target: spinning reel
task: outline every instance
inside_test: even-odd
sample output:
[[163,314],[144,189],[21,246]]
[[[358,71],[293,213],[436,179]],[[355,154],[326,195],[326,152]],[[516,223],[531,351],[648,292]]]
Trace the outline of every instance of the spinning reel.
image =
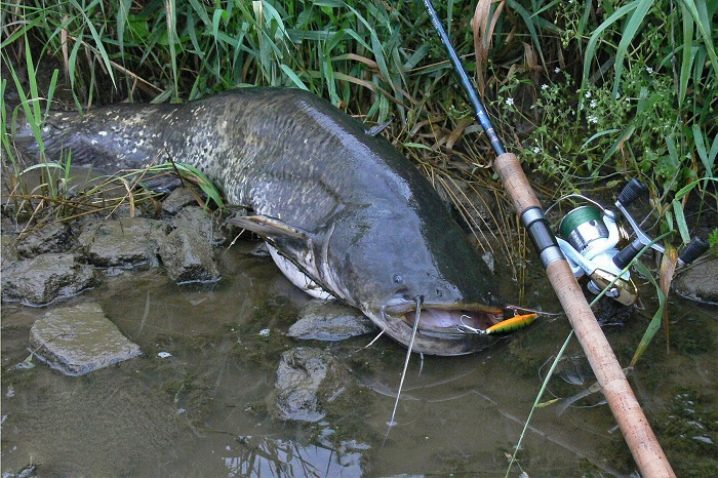
[[[645,246],[663,254],[665,249],[642,231],[638,223],[626,208],[639,197],[647,195],[647,187],[634,178],[623,189],[618,195],[615,206],[629,224],[636,238],[622,249],[618,250],[618,245],[622,238],[622,233],[617,223],[617,213],[580,194],[573,194],[560,198],[549,210],[565,199],[577,197],[589,203],[574,208],[564,216],[559,225],[558,243],[576,278],[587,276],[589,280],[587,284],[588,290],[596,295],[610,285],[605,295],[628,307],[637,301],[638,291],[630,276],[630,270],[623,270],[638,254]],[[681,253],[678,260],[679,266],[687,265],[709,249],[709,243],[695,236]]]

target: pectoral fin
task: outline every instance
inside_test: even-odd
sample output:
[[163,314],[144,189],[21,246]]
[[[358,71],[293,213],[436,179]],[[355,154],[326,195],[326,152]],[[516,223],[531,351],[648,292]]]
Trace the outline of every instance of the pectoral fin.
[[248,230],[255,233],[260,236],[267,238],[290,238],[308,240],[311,235],[307,232],[302,230],[273,217],[262,215],[252,215],[248,216],[236,216],[228,221],[237,226]]

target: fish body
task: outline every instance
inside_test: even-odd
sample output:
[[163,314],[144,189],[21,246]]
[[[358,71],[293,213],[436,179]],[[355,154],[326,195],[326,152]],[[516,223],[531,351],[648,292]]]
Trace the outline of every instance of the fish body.
[[480,350],[493,340],[485,335],[465,333],[461,323],[482,330],[494,324],[501,311],[490,271],[426,178],[384,138],[367,134],[363,125],[319,97],[300,90],[277,88],[250,88],[231,91],[181,105],[119,105],[97,109],[82,116],[66,113],[52,113],[43,130],[47,157],[54,158],[63,150],[72,151],[73,163],[89,164],[107,171],[147,166],[154,158],[191,164],[201,170],[223,190],[228,203],[251,209],[251,215],[238,219],[239,225],[264,237],[271,246],[273,259],[290,280],[316,297],[333,297],[360,310],[390,336],[406,346],[410,341],[417,304],[422,308],[413,351],[438,355],[458,355]]

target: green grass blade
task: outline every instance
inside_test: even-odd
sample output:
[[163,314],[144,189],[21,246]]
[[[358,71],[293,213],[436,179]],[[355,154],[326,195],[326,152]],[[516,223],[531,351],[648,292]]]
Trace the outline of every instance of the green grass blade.
[[99,53],[101,60],[104,64],[108,74],[115,88],[117,87],[111,62],[108,54],[106,50],[101,36],[88,16],[84,8],[75,0],[70,0],[70,2],[81,15],[84,20],[84,24],[90,31],[90,33],[95,43],[95,47]]
[[[584,57],[583,70],[581,86],[581,91],[586,91],[588,80],[592,60],[598,57],[598,53],[596,49],[597,44],[603,33],[615,23],[634,10],[640,0],[636,0],[619,8],[594,30],[589,40]],[[584,96],[581,94],[579,101],[579,109],[583,109]]]
[[704,0],[697,2],[693,0],[682,0],[695,21],[711,62],[712,67],[714,71],[715,79],[718,80],[718,55],[714,46],[712,36],[715,32],[715,24],[712,24],[712,19],[708,16],[706,3]]
[[35,164],[23,169],[20,173],[21,176],[29,172],[36,170],[41,170],[58,169],[64,171],[64,167],[58,163],[49,161],[47,162]]
[[50,83],[48,88],[48,92],[46,102],[45,112],[42,120],[47,117],[50,111],[51,105],[54,98],[54,94],[56,90],[59,77],[59,70],[54,68],[51,78]]
[[681,206],[680,202],[674,199],[672,203],[673,208],[677,226],[682,240],[684,244],[688,244],[690,241],[690,235],[688,231],[688,228],[682,206]]
[[504,478],[508,478],[517,455],[527,431],[535,410],[540,408],[541,399],[548,386],[548,383],[565,352],[574,334],[574,330],[571,330],[565,340],[553,361],[546,375],[536,396],[519,438],[516,444],[504,477]]
[[179,83],[177,61],[177,54],[176,50],[177,38],[176,30],[177,26],[176,9],[176,5],[175,0],[165,0],[165,10],[168,36],[168,40],[170,56],[173,86],[173,98],[176,102],[179,98]]
[[711,151],[711,156],[706,148],[703,133],[700,126],[693,123],[692,130],[696,150],[701,161],[706,170],[705,175],[707,177],[713,177],[714,173],[713,169],[713,165],[716,158],[714,153],[718,153],[718,146],[715,145],[715,139]]
[[508,3],[509,7],[519,14],[528,29],[532,42],[538,53],[543,67],[545,71],[548,71],[546,65],[543,52],[542,44],[532,16],[521,4],[514,0],[509,0]]
[[124,36],[128,21],[128,17],[130,9],[133,0],[118,0],[118,8],[116,25],[117,33],[117,40],[120,51],[120,56],[124,61],[125,47]]
[[683,106],[694,61],[696,51],[693,46],[694,23],[684,4],[681,3],[683,31],[683,40],[681,64],[679,82],[679,89],[678,100],[679,108]]
[[630,17],[621,33],[621,40],[618,46],[614,63],[613,97],[618,98],[622,72],[624,67],[624,59],[628,53],[628,49],[635,36],[642,25],[647,14],[653,4],[653,0],[637,0],[637,4],[635,9]]
[[651,282],[655,289],[659,302],[659,306],[644,333],[635,351],[630,363],[631,368],[635,365],[648,347],[657,332],[661,327],[663,314],[666,304],[666,297],[650,271],[639,261],[634,261],[634,265],[641,275],[647,278]]
[[309,91],[309,88],[305,84],[293,70],[287,65],[282,63],[280,66],[281,69],[290,79],[297,87],[304,90]]
[[29,32],[42,23],[42,17],[36,17],[29,21],[22,26],[18,28],[0,42],[0,51],[4,50],[7,47],[19,39],[24,37]]

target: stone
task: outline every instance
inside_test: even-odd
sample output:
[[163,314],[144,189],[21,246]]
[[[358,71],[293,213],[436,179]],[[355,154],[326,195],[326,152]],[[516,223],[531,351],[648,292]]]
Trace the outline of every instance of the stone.
[[297,347],[283,353],[276,374],[275,388],[273,396],[273,411],[279,419],[309,422],[317,422],[326,416],[326,404],[338,396],[344,388],[342,383],[339,363],[328,352],[314,348]]
[[95,302],[86,302],[77,305],[60,307],[47,311],[43,317],[35,322],[30,331],[30,347],[37,356],[51,367],[69,376],[85,375],[95,370],[142,355],[139,346],[128,340],[110,320],[106,318],[100,305]]
[[366,334],[375,330],[373,323],[358,310],[332,301],[324,301],[316,300],[308,303],[299,313],[299,319],[288,329],[288,336],[303,340],[338,341]]
[[705,260],[695,263],[684,271],[681,271],[673,281],[673,289],[677,294],[686,299],[705,304],[718,305],[718,257],[712,256]]
[[214,242],[214,230],[212,217],[200,207],[188,207],[181,210],[173,219],[172,224],[175,229],[180,229],[196,231],[209,243]]
[[10,234],[2,234],[0,237],[1,242],[0,247],[1,263],[3,268],[4,267],[9,264],[18,260],[19,258],[17,250],[15,246],[15,236]]
[[213,282],[220,279],[219,271],[214,261],[212,248],[213,226],[211,217],[200,208],[189,207],[180,211],[173,220],[174,230],[167,235],[166,239],[160,242],[159,251],[160,256],[170,278],[179,283],[200,282]]
[[2,269],[2,302],[20,302],[26,305],[35,306],[42,306],[59,299],[69,298],[78,294],[88,288],[95,286],[98,282],[95,276],[94,270],[91,266],[77,262],[78,256],[67,253],[50,253],[11,263]]
[[203,282],[213,282],[220,279],[219,271],[214,261],[212,247],[202,236],[198,231],[176,229],[170,233],[164,241],[160,243],[160,256],[170,278],[178,283]]
[[65,224],[57,222],[53,222],[37,229],[17,240],[16,245],[17,252],[24,257],[33,257],[42,254],[52,252],[67,252],[73,245],[73,243],[69,227]]
[[187,186],[185,187],[179,187],[175,189],[166,197],[162,203],[162,210],[169,215],[175,215],[183,208],[189,205],[197,203],[197,198],[201,196],[196,187],[192,186]]
[[92,224],[85,228],[78,238],[89,261],[96,266],[107,268],[132,269],[137,268],[146,269],[158,266],[159,262],[157,256],[158,245],[164,237],[164,226],[162,222],[146,218],[134,217],[101,222]]

